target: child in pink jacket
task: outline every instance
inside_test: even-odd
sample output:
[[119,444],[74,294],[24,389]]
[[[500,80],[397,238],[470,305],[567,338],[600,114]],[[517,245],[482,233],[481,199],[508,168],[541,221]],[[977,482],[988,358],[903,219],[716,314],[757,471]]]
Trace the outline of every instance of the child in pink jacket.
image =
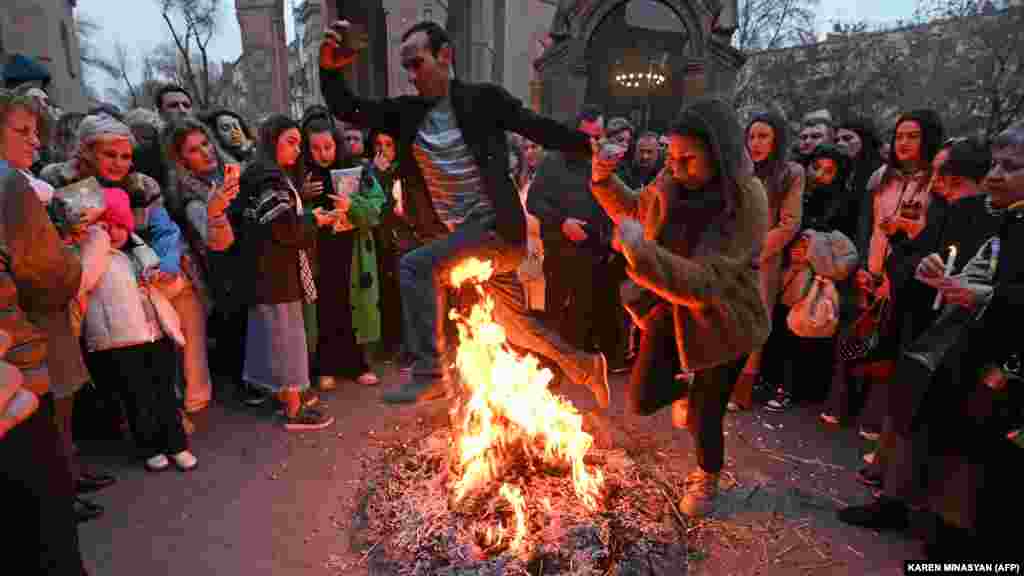
[[117,188],[104,189],[105,212],[90,234],[109,234],[109,249],[83,250],[83,295],[87,300],[83,331],[88,352],[86,360],[95,381],[117,387],[124,404],[130,429],[149,471],[167,470],[172,461],[182,472],[195,468],[198,459],[189,451],[175,393],[177,351],[175,346],[183,346],[184,342],[177,315],[161,289],[161,282],[165,280],[153,265],[160,264],[154,253],[132,233],[134,221],[127,193]]

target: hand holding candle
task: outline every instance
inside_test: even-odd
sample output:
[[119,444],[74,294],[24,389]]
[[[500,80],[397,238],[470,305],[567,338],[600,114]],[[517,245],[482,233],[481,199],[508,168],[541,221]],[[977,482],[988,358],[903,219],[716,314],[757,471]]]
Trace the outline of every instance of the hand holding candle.
[[[949,277],[953,270],[953,269],[957,255],[957,248],[954,244],[949,247],[949,253],[945,265],[945,271],[944,276]],[[936,311],[940,308],[942,300],[942,294],[941,289],[936,295],[933,305],[933,310]]]

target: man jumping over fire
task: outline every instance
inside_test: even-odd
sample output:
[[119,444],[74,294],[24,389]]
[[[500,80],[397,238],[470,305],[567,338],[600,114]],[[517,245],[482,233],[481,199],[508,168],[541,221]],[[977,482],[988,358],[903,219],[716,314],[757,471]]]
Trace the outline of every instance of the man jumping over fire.
[[402,35],[401,61],[419,95],[377,100],[363,99],[350,92],[340,70],[352,63],[367,41],[343,20],[332,25],[320,47],[321,88],[328,107],[338,119],[396,138],[404,213],[425,244],[402,257],[399,267],[405,343],[414,360],[411,380],[398,389],[386,392],[381,398],[387,403],[414,403],[446,396],[450,350],[445,343],[446,289],[450,269],[470,257],[491,261],[496,269],[486,288],[495,300],[495,319],[505,328],[510,343],[553,360],[572,381],[590,388],[602,408],[608,405],[607,362],[602,354],[588,354],[571,346],[528,313],[523,288],[515,273],[526,246],[526,222],[519,196],[508,176],[507,132],[515,132],[547,148],[560,150],[570,157],[589,158],[592,153],[591,137],[531,112],[505,90],[497,85],[463,83],[450,77],[453,53],[447,31],[434,22],[419,22]]
[[622,288],[623,302],[643,332],[640,351],[632,370],[627,397],[630,411],[647,415],[673,403],[673,423],[688,428],[696,444],[698,469],[688,476],[680,508],[688,516],[703,516],[712,509],[724,460],[723,419],[733,386],[730,363],[766,342],[771,323],[759,294],[756,258],[768,227],[768,206],[765,190],[755,175],[743,144],[742,132],[730,105],[711,98],[687,107],[671,129],[665,169],[649,186],[637,191],[630,190],[614,173],[617,161],[603,154],[593,156],[592,194],[616,224],[614,247],[626,257],[629,280]]

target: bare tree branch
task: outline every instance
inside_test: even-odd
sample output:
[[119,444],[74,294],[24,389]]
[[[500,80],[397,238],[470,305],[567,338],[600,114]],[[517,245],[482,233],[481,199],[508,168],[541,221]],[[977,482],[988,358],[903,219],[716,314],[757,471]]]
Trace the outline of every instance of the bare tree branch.
[[[826,41],[789,48],[753,51],[737,82],[736,103],[739,108],[779,106],[789,117],[798,117],[812,109],[826,108],[839,117],[855,114],[872,117],[884,125],[895,111],[924,107],[935,109],[942,116],[951,134],[982,132],[990,137],[1024,115],[1024,7],[1004,7],[997,9],[983,0],[928,0],[905,25],[875,32],[866,23],[836,24]],[[748,0],[744,7],[748,22],[763,22],[752,11],[774,1],[774,19],[786,14],[787,6],[780,0]],[[772,29],[778,29],[778,19],[770,20]]]
[[[161,8],[162,15],[178,52],[185,82],[200,108],[207,108],[216,100],[213,93],[215,84],[211,77],[214,71],[210,61],[208,47],[219,28],[219,0],[156,0]],[[172,16],[179,18],[184,24],[176,27]]]
[[131,66],[130,58],[124,45],[117,43],[115,46],[115,60],[119,74],[119,78],[125,85],[131,100],[131,108],[139,106],[138,95],[134,85],[129,75],[129,70]]

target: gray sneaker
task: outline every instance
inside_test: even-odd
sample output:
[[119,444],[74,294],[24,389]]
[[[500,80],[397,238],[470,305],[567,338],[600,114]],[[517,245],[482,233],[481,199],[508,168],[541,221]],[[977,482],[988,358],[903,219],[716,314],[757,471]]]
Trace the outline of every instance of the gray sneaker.
[[684,495],[679,504],[680,511],[688,517],[697,518],[705,516],[713,510],[715,501],[718,494],[718,485],[719,475],[705,472],[698,467],[694,472],[690,473],[684,482]]
[[420,379],[414,378],[405,384],[397,388],[382,393],[381,402],[389,404],[414,404],[426,402],[446,397],[448,389],[445,379]]
[[606,358],[602,352],[591,355],[591,361],[590,373],[584,383],[592,392],[600,408],[605,409],[608,407],[610,399],[610,392],[608,378],[608,364]]

